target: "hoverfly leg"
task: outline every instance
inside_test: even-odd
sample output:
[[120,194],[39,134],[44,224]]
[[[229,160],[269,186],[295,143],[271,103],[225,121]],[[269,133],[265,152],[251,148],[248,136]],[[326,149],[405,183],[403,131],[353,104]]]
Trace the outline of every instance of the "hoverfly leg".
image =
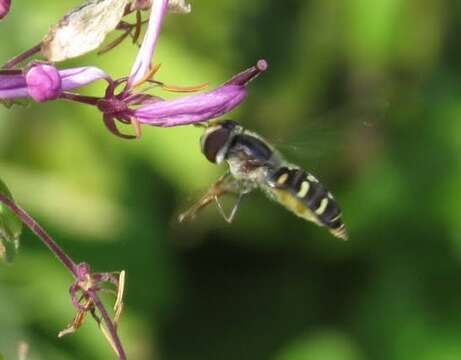
[[[208,190],[199,201],[198,201],[188,210],[182,213],[178,217],[178,223],[188,219],[192,219],[196,216],[197,212],[212,202],[215,201],[221,214],[226,221],[230,223],[233,219],[240,203],[241,193],[238,182],[233,179],[229,172],[227,172],[219,178]],[[226,215],[220,202],[219,203],[219,198],[228,193],[239,194],[239,198],[230,215]]]
[[214,200],[215,195],[208,192],[201,198],[201,199],[190,208],[186,211],[182,213],[178,216],[178,222],[181,223],[186,220],[192,220],[201,209],[205,207]]
[[216,195],[214,199],[217,205],[219,211],[221,215],[227,223],[232,224],[233,221],[235,217],[240,206],[241,201],[245,193],[241,192],[238,196],[237,200],[232,209],[229,215],[226,214],[224,209],[218,197]]
[[184,220],[193,219],[196,215],[198,211],[205,207],[213,201],[224,193],[220,189],[221,185],[228,175],[228,173],[226,173],[220,177],[196,203],[189,209],[178,216],[178,222],[180,223],[184,221]]

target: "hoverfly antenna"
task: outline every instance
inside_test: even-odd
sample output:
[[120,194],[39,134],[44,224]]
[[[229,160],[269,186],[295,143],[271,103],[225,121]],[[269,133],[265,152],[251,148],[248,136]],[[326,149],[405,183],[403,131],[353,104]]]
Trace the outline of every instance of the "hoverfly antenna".
[[238,126],[240,126],[240,125],[237,121],[227,119],[229,120],[223,120],[218,122],[221,126],[227,129],[232,130]]
[[193,127],[200,128],[207,128],[209,125],[206,123],[201,122],[199,123],[195,123],[194,122]]

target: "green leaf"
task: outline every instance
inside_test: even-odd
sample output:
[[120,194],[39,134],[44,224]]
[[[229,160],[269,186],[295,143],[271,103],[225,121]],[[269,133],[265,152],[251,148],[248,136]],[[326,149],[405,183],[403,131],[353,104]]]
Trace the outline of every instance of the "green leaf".
[[[18,216],[2,203],[0,203],[0,258],[2,258],[8,262],[12,261],[19,247],[19,240],[22,230],[23,225]],[[5,184],[4,184],[0,178],[0,194],[13,200],[11,193]]]

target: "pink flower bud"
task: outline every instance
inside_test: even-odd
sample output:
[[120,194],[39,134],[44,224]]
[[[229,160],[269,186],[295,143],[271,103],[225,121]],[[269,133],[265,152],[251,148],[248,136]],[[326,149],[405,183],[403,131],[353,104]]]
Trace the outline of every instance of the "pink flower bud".
[[8,13],[10,9],[11,1],[12,0],[0,0],[0,19],[4,18]]
[[25,78],[29,94],[36,102],[44,102],[58,98],[62,91],[61,81],[61,77],[58,71],[54,66],[47,64],[35,64],[26,72]]

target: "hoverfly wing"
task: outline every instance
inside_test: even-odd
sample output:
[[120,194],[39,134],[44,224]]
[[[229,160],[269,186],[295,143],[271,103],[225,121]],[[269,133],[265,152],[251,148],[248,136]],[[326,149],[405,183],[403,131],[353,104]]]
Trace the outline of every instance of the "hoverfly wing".
[[299,168],[283,166],[270,174],[263,188],[268,195],[298,216],[312,222],[325,227],[335,236],[342,239],[347,240],[348,236],[346,229],[341,217],[341,211],[336,201],[328,190],[311,174]]
[[[379,139],[379,133],[388,112],[389,104],[388,100],[374,94],[369,94],[374,98],[367,98],[366,104],[348,104],[332,109],[328,109],[310,115],[300,123],[294,123],[289,127],[289,131],[276,131],[271,136],[271,144],[292,162],[296,164],[311,163],[319,163],[331,154],[348,154],[353,149],[365,146],[369,147],[370,140]],[[344,136],[345,133],[351,133],[351,136]],[[367,144],[362,144],[361,141],[367,141]],[[351,148],[350,140],[354,142]]]

